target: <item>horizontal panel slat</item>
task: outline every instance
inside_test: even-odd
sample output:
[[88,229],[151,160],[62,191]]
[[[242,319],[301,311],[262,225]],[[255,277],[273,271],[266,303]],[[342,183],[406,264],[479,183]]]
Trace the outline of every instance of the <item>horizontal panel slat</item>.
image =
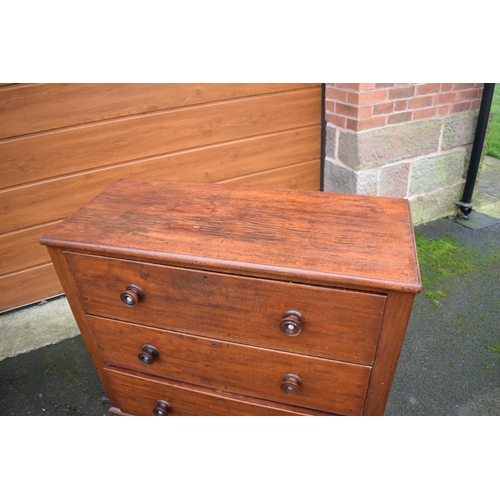
[[124,119],[34,136],[28,138],[7,141],[0,144],[0,164],[2,168],[0,187],[13,186],[70,173],[185,149],[295,128],[319,124],[321,102],[320,95],[315,88],[293,92],[226,102],[138,117]]
[[97,195],[118,179],[124,177],[132,177],[196,182],[216,182],[319,158],[320,149],[319,138],[319,127],[311,127],[305,129],[293,131],[174,154],[159,158],[62,178],[0,192],[0,203],[1,213],[9,215],[0,217],[0,234],[64,218]]
[[228,180],[223,183],[236,184],[267,188],[292,189],[312,191],[320,191],[320,160],[314,160],[303,164],[289,166],[273,170]]
[[0,278],[0,311],[7,310],[20,305],[26,304],[62,293],[63,291],[56,273],[52,264],[47,265],[13,274]]
[[0,236],[0,276],[6,274],[12,273],[27,268],[37,266],[41,264],[49,262],[50,258],[46,248],[38,243],[38,239],[44,234],[54,227],[55,223],[46,224],[25,230]]
[[191,105],[237,98],[254,95],[291,90],[320,84],[172,84],[42,84],[0,89],[0,139],[115,118]]

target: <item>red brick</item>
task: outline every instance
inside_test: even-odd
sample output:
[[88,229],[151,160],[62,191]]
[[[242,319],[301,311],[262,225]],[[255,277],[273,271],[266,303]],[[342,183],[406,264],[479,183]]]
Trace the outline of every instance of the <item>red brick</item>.
[[375,86],[376,89],[392,87],[396,86],[395,85],[394,83],[376,83]]
[[347,119],[346,128],[353,131],[358,131],[358,126],[359,124],[357,120],[349,119]]
[[394,101],[394,111],[402,111],[407,109],[407,107],[408,101],[405,99],[400,100]]
[[347,92],[347,97],[346,102],[348,102],[350,104],[358,105],[359,103],[359,93],[357,92]]
[[438,116],[443,116],[449,114],[450,108],[450,106],[444,105],[446,106],[442,106],[438,107],[437,112]]
[[332,124],[342,128],[345,128],[346,124],[346,118],[338,115],[332,114],[327,111],[325,114],[325,117],[326,121]]
[[435,93],[440,91],[441,84],[439,83],[427,83],[423,84],[420,84],[416,86],[416,95],[420,95],[424,94]]
[[381,127],[385,125],[385,116],[377,116],[379,117],[374,117],[359,121],[357,130],[365,130],[378,127]]
[[325,99],[325,110],[331,112],[331,113],[335,113],[335,102],[327,99]]
[[367,118],[372,116],[372,106],[354,106],[346,105],[341,103],[337,103],[339,108],[336,108],[336,113],[355,118],[356,119]]
[[467,101],[469,102],[463,102],[454,104],[452,107],[451,112],[454,113],[466,111],[470,109],[471,105],[471,101]]
[[476,84],[470,83],[453,83],[452,86],[452,90],[463,90],[470,89],[474,88],[474,85]]
[[362,91],[366,91],[374,89],[375,85],[374,83],[360,83],[359,86],[359,90]]
[[372,116],[373,106],[362,106],[358,107],[358,114],[357,116],[359,119],[368,118]]
[[354,90],[358,91],[359,89],[359,83],[337,83],[336,85],[338,88]]
[[407,112],[399,113],[391,115],[387,117],[387,124],[395,124],[404,122],[411,121],[412,117],[412,112]]
[[408,108],[410,109],[423,108],[431,106],[433,103],[433,97],[431,96],[420,96],[422,97],[417,97],[409,100],[408,103]]
[[454,102],[456,101],[457,92],[445,92],[447,93],[442,93],[434,95],[433,98],[433,104],[437,105],[442,104]]
[[370,92],[360,93],[358,97],[358,104],[366,104],[375,103],[387,100],[388,96],[388,91],[384,89],[379,90],[375,90]]
[[441,92],[446,92],[452,90],[452,84],[450,83],[441,83]]
[[338,102],[336,102],[335,105],[335,112],[338,114],[350,117],[357,117],[357,107]]
[[326,95],[326,99],[331,99],[343,102],[346,102],[347,92],[344,90],[339,89],[332,87],[327,87],[325,97]]
[[430,118],[436,116],[437,108],[435,107],[430,107],[432,108],[427,108],[415,110],[413,113],[413,119],[416,120],[427,118]]
[[475,101],[474,100],[471,104],[471,110],[476,110],[480,108],[480,105],[481,101],[479,100]]
[[414,95],[415,91],[415,86],[411,86],[395,88],[389,90],[389,99],[393,100],[394,99],[399,99],[411,97]]
[[471,101],[475,99],[477,99],[479,91],[477,89],[473,89],[471,90],[461,91],[457,93],[457,101]]
[[383,114],[392,113],[394,109],[394,101],[384,103],[375,105],[373,108],[373,114],[376,115]]

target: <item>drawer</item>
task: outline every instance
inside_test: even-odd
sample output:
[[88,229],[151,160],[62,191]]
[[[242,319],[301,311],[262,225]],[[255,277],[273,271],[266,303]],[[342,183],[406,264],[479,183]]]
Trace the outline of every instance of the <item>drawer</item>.
[[199,388],[188,384],[160,379],[110,367],[105,367],[104,372],[109,385],[113,392],[113,402],[122,413],[141,416],[154,415],[153,410],[158,406],[157,402],[162,400],[168,402],[171,407],[170,416],[187,416],[191,415],[212,416],[282,416],[305,415],[327,415],[326,413],[311,411],[301,408],[263,401],[257,399],[235,395]]
[[[97,340],[104,362],[110,364],[193,384],[220,390],[317,410],[346,415],[360,415],[363,409],[371,368],[367,366],[243,345],[191,335],[154,329],[111,320],[89,317],[89,321]],[[159,354],[149,366],[141,362],[138,357],[144,344],[154,346]],[[282,388],[287,374],[299,375],[300,384],[295,387],[295,380],[291,377],[292,390],[298,390],[297,394],[286,393]]]
[[[193,270],[66,252],[66,257],[77,285],[86,312],[93,315],[117,319],[134,323],[281,350],[370,365],[373,361],[386,300],[386,295],[352,291]],[[300,311],[304,319],[301,333],[295,336],[287,336],[279,329],[284,313],[290,310]],[[121,303],[120,296],[131,283],[141,288],[144,295],[134,308]]]

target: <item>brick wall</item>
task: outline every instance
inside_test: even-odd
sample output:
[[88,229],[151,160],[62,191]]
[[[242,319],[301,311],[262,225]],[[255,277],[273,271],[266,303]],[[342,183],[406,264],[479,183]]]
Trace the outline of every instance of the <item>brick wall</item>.
[[408,198],[411,202],[413,222],[417,224],[457,212],[457,206],[453,203],[461,197],[481,99],[483,84],[473,83],[353,83],[349,84],[327,84],[325,108],[327,127],[325,170],[325,191],[353,193]]

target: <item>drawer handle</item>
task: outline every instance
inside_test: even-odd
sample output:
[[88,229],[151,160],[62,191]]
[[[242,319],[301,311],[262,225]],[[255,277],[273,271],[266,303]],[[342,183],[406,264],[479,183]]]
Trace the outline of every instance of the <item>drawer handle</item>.
[[296,336],[300,334],[302,330],[305,320],[303,316],[300,312],[293,310],[289,310],[284,312],[280,324],[280,328],[283,333],[288,336]]
[[301,382],[302,384],[302,378],[295,374],[290,373],[283,375],[283,382],[281,386],[281,390],[288,395],[295,395],[299,393]]
[[142,352],[138,354],[138,358],[143,364],[148,365],[152,365],[159,354],[158,350],[153,346],[149,344],[144,344],[142,347]]
[[144,294],[141,288],[137,286],[132,284],[133,285],[128,285],[125,292],[121,293],[120,298],[123,304],[129,307],[135,307],[144,296]]
[[158,405],[153,409],[153,411],[154,415],[159,416],[168,416],[172,409],[170,404],[166,401],[162,400],[158,400],[156,404]]

